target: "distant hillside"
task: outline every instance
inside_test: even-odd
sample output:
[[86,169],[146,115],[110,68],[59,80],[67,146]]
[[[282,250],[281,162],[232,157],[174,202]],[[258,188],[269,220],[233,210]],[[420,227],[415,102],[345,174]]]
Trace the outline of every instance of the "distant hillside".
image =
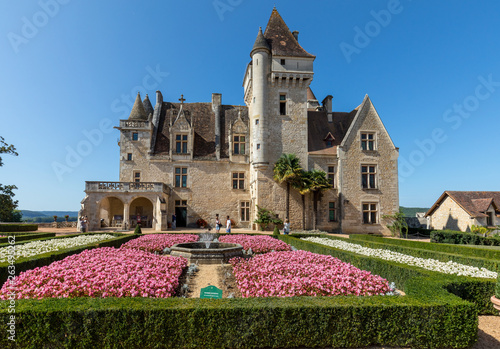
[[406,217],[415,217],[417,212],[426,212],[430,209],[428,208],[424,208],[408,207],[404,207],[400,206],[401,211],[402,210]]
[[23,218],[27,218],[48,217],[54,217],[52,216],[56,215],[59,217],[63,217],[68,214],[71,218],[78,215],[78,211],[39,211],[21,210],[22,214],[23,214]]

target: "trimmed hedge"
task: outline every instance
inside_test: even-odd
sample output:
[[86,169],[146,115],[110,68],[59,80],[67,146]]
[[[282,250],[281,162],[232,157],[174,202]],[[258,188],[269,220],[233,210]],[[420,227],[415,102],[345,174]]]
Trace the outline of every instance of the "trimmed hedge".
[[[390,282],[395,282],[396,286],[406,292],[407,282],[419,277],[426,277],[437,280],[443,288],[450,288],[450,292],[464,299],[469,300],[477,305],[480,314],[487,314],[496,315],[497,313],[493,307],[489,299],[495,290],[495,281],[491,280],[446,274],[430,271],[420,268],[372,257],[365,256],[323,245],[299,239],[302,237],[314,236],[340,240],[349,242],[348,239],[333,237],[326,235],[313,235],[301,234],[293,236],[280,236],[280,239],[292,245],[297,248],[321,254],[331,255],[364,270],[368,270],[387,279]],[[351,242],[363,245],[363,241],[350,241]],[[380,243],[378,248],[389,248],[390,246],[382,247]],[[436,290],[430,292],[431,297]],[[478,288],[483,290],[480,292],[477,291]]]
[[446,244],[429,243],[427,242],[415,240],[397,239],[381,237],[376,237],[372,235],[353,234],[349,236],[349,240],[359,240],[377,242],[382,242],[386,245],[394,245],[427,250],[432,251],[448,253],[474,257],[481,255],[482,258],[495,259],[500,260],[500,249],[486,249],[483,247],[469,246]]
[[6,237],[0,237],[0,247],[2,247],[1,244],[5,244],[10,245],[9,241],[9,237],[10,236],[14,236],[15,237],[15,241],[16,243],[22,241],[32,240],[44,238],[48,238],[55,237],[56,233],[33,233],[29,234],[23,233],[9,233],[9,236],[4,236]]
[[[466,348],[477,340],[477,313],[473,305],[440,289],[424,304],[421,299],[409,296],[405,297],[376,296],[372,297],[316,297],[221,299],[217,300],[172,298],[164,299],[139,298],[109,298],[99,299],[87,298],[65,299],[23,300],[16,301],[16,345],[24,348],[270,348],[390,346],[439,348],[444,347]],[[10,345],[7,335],[8,313],[5,306],[0,311],[0,332],[5,333],[0,338],[0,347],[6,348]],[[409,286],[419,290],[430,281],[426,279],[421,279]]]
[[413,228],[409,227],[408,230],[408,236],[412,235],[416,235],[430,237],[430,235],[433,230],[431,229],[417,228]]
[[363,235],[351,235],[351,239],[344,239],[343,241],[354,243],[367,247],[374,248],[381,248],[421,258],[430,258],[445,262],[451,261],[481,268],[483,267],[495,271],[500,272],[500,250],[488,250],[477,248],[473,248],[457,245],[445,245],[414,241],[385,238],[375,238],[371,236]]
[[[37,267],[42,267],[50,264],[56,261],[61,260],[67,257],[85,251],[83,250],[105,247],[119,247],[123,244],[137,237],[137,235],[133,235],[111,234],[119,237],[110,240],[106,240],[97,243],[69,248],[38,255],[28,258],[21,258],[16,260],[15,265],[15,271],[16,275],[24,271],[33,269]],[[8,278],[8,270],[9,262],[4,263],[0,263],[0,286],[3,285]]]
[[0,224],[0,232],[18,232],[33,231],[37,231],[38,229],[38,225],[36,224]]
[[457,231],[445,230],[441,230],[439,231],[433,231],[431,234],[431,242],[440,243],[473,245],[500,246],[500,237],[484,237],[476,234]]
[[496,289],[496,293],[495,291],[496,297],[496,298],[500,299],[500,274],[499,277],[497,278]]

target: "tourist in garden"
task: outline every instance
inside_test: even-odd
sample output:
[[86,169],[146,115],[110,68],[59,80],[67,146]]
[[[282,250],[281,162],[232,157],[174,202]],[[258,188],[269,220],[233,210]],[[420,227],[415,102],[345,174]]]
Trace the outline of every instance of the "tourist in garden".
[[84,221],[84,216],[81,216],[80,219],[80,229],[81,233],[84,233],[86,228],[85,219]]
[[288,235],[290,231],[290,224],[288,219],[285,219],[284,228],[284,235]]
[[176,228],[176,216],[175,212],[172,216],[172,229],[175,230]]
[[220,233],[220,231],[221,223],[219,218],[219,214],[216,214],[215,225],[216,233]]
[[226,233],[231,233],[231,221],[229,216],[227,216],[226,227]]

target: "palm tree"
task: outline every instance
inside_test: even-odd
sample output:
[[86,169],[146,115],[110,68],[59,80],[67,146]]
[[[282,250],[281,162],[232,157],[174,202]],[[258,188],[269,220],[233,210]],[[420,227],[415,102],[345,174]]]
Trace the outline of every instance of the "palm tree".
[[311,186],[311,180],[309,174],[311,173],[308,171],[301,171],[299,177],[292,184],[293,188],[297,190],[298,190],[301,195],[302,201],[302,229],[305,230],[305,196],[310,192]]
[[321,192],[332,188],[332,185],[328,179],[325,172],[320,170],[312,169],[308,174],[310,182],[311,182],[309,191],[313,193],[313,229],[316,229],[317,221],[317,203],[319,200]]
[[295,182],[300,175],[302,169],[300,165],[300,159],[294,154],[282,154],[275,164],[273,171],[274,172],[273,179],[278,182],[281,183],[285,182],[287,190],[286,193],[286,219],[289,219],[289,205],[290,185]]

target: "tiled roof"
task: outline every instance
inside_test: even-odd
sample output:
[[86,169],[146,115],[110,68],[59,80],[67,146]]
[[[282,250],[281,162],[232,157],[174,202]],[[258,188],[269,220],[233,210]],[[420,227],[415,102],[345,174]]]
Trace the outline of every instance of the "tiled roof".
[[140,93],[138,93],[132,109],[128,119],[131,120],[131,119],[138,120],[148,120],[148,115],[147,115],[142,102],[141,100]]
[[[194,129],[195,134],[194,143],[194,158],[215,158],[215,115],[212,109],[212,103],[184,103],[183,107],[186,117]],[[170,125],[177,116],[180,108],[180,103],[176,103],[164,102],[158,126],[158,131],[156,137],[155,150],[155,154],[164,154],[169,152],[170,144]],[[220,123],[221,135],[220,139],[221,145],[221,158],[229,158],[229,147],[228,140],[230,125],[234,123],[237,119],[239,106],[227,105],[221,105]],[[241,107],[241,117],[244,122],[248,124],[248,112],[247,107]]]
[[272,55],[281,56],[305,57],[314,58],[316,57],[303,49],[290,31],[286,24],[276,9],[274,8],[264,33],[264,36],[271,45]]
[[431,215],[439,206],[444,199],[448,196],[451,198],[468,213],[472,217],[486,217],[485,213],[492,203],[497,211],[500,206],[500,192],[482,191],[445,191],[432,207],[429,210],[426,214],[426,216]]
[[[332,116],[332,122],[328,123],[327,111],[308,111],[308,154],[335,155],[337,151],[337,146],[340,145],[356,114],[355,110],[348,113],[346,112],[334,112]],[[326,147],[325,138],[329,133],[331,133],[334,138],[333,143],[333,147],[329,148]]]

